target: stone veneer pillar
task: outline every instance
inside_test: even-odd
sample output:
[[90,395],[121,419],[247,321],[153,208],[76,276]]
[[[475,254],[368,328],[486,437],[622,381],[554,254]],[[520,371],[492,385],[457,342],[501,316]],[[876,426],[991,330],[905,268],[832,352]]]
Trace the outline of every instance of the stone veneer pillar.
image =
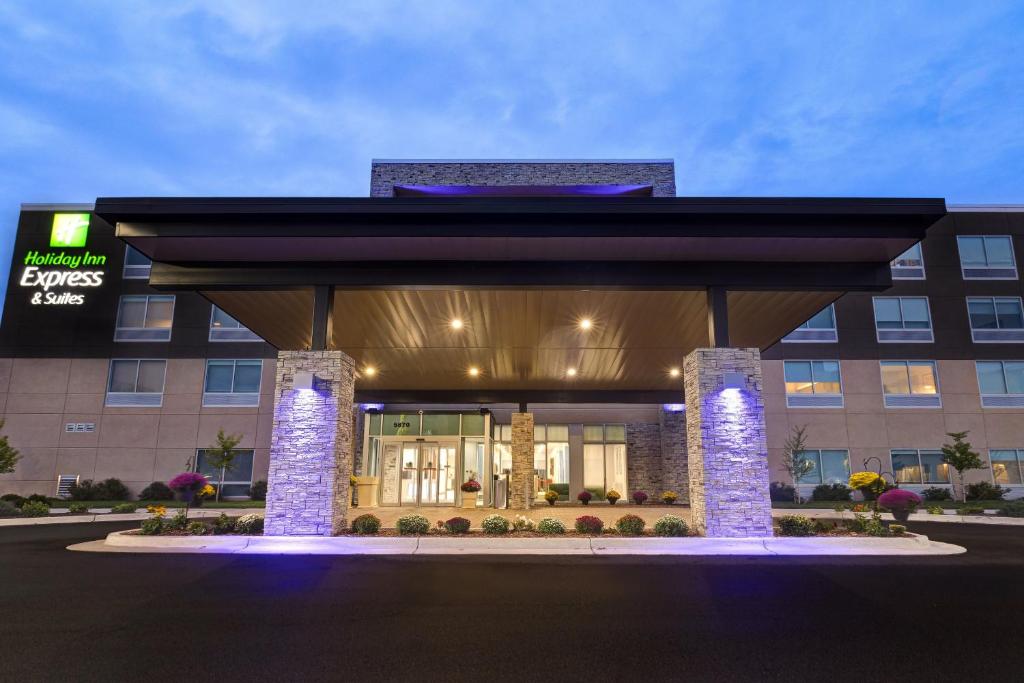
[[510,509],[521,510],[529,509],[533,495],[534,459],[534,417],[532,413],[513,413],[511,417],[511,451],[512,465],[510,479],[509,503]]
[[[684,360],[684,382],[686,401],[686,428],[691,514],[695,529],[709,537],[763,537],[772,535],[771,508],[769,496],[769,478],[760,356],[758,349],[705,348],[692,351]],[[725,376],[732,373],[741,380],[742,388],[723,387]]]
[[[353,453],[352,414],[354,390],[354,361],[341,351],[280,351],[278,355],[265,522],[265,535],[334,535],[344,530],[350,495],[350,480]],[[294,385],[296,373],[311,372],[314,378],[314,389],[296,389]]]

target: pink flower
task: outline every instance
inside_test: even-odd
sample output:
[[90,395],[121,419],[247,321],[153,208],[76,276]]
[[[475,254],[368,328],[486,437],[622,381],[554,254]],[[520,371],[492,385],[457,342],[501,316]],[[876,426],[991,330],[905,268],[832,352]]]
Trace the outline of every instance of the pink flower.
[[190,472],[178,474],[168,482],[168,487],[175,491],[198,491],[208,483],[206,477],[198,473]]
[[910,507],[915,507],[922,503],[922,498],[910,490],[894,488],[880,495],[877,501],[879,505],[889,509],[902,509]]

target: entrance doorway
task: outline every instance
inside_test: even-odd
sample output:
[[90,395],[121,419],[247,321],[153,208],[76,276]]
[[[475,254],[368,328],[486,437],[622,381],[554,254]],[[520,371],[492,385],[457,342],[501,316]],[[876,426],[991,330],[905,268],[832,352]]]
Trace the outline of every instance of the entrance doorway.
[[458,442],[436,442],[414,441],[410,442],[387,442],[383,445],[382,468],[381,505],[428,506],[432,505],[451,506],[455,504],[458,484]]

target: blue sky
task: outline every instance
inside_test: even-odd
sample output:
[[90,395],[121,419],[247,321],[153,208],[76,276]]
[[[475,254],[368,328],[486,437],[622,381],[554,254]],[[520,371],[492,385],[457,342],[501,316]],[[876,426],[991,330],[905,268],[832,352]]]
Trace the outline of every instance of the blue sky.
[[680,195],[751,195],[942,196],[953,202],[1024,202],[1024,3],[762,2],[412,2],[117,1],[5,0],[0,7],[0,256],[5,272],[20,202],[83,201],[114,195],[366,195],[371,158],[610,158],[675,158]]

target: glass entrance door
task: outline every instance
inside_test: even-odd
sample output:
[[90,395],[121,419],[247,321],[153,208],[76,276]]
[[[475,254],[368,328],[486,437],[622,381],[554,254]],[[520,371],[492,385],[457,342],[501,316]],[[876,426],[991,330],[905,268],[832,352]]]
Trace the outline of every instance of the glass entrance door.
[[391,442],[384,445],[382,459],[381,505],[455,505],[458,482],[458,443],[416,442]]

